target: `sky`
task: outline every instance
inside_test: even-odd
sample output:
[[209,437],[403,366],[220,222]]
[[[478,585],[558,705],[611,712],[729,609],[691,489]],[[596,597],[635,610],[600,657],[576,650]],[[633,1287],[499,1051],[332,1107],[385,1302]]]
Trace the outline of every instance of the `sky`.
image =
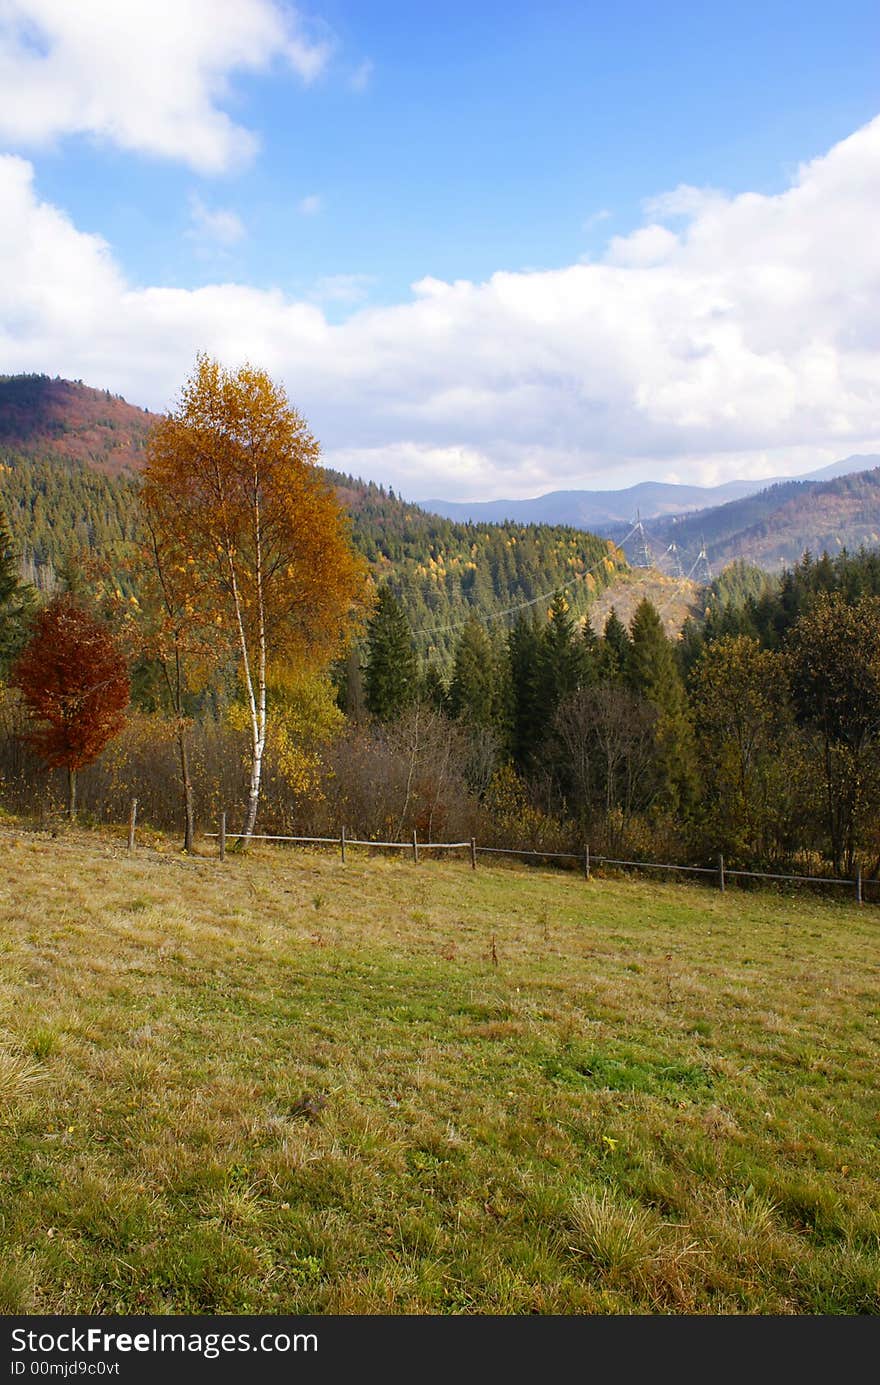
[[81,380],[159,412],[172,408],[200,350],[234,368],[245,361],[268,370],[311,426],[328,465],[393,487],[407,499],[494,499],[659,480],[699,483],[800,473],[855,453],[880,453],[880,13],[875,0],[740,0],[733,6],[649,0],[422,4],[340,0],[300,7],[269,0],[0,0],[0,373],[34,371]]

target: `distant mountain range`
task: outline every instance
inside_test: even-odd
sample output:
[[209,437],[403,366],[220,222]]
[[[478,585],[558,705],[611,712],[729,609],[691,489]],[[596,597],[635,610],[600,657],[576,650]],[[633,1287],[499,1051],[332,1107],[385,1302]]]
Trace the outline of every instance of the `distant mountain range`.
[[692,511],[708,509],[753,495],[770,487],[790,481],[824,481],[880,465],[880,455],[850,457],[794,478],[768,478],[753,480],[735,480],[711,487],[654,482],[643,482],[620,490],[576,490],[554,491],[531,499],[476,502],[455,502],[433,499],[416,502],[424,509],[461,522],[565,523],[599,532],[623,525],[629,528],[639,514],[643,521],[661,516],[677,516]]
[[[794,564],[808,550],[817,556],[826,551],[833,556],[846,547],[849,551],[880,546],[880,458],[861,458],[874,464],[874,469],[851,472],[826,481],[789,481],[775,484],[751,496],[681,516],[656,518],[643,525],[650,556],[669,567],[674,564],[686,571],[703,548],[714,572],[735,559],[743,559],[768,570]],[[630,557],[634,556],[631,545],[627,544]]]
[[[797,561],[807,548],[815,553],[880,545],[880,455],[853,455],[800,477],[758,481],[736,480],[710,488],[647,481],[621,490],[554,492],[531,500],[460,503],[437,500],[414,505],[388,496],[381,487],[329,473],[372,560],[384,547],[387,558],[403,531],[412,537],[414,570],[422,581],[424,574],[414,555],[425,552],[424,569],[433,585],[435,568],[426,559],[448,550],[463,554],[468,542],[466,529],[451,533],[444,525],[559,526],[601,535],[623,546],[631,562],[644,562],[643,536],[651,558],[667,575],[692,572],[696,579],[705,580],[707,565],[693,566],[703,544],[712,572],[738,557],[772,570]],[[95,472],[124,479],[142,467],[147,432],[157,416],[109,392],[45,375],[0,376],[0,462],[10,452],[38,463],[79,462]],[[548,534],[539,540],[541,578],[493,572],[494,600],[501,604],[508,588],[540,590],[540,581],[560,570],[549,554],[558,540]],[[645,532],[624,542],[638,513]],[[106,505],[92,503],[89,524],[94,527]],[[473,579],[466,570],[463,586]]]

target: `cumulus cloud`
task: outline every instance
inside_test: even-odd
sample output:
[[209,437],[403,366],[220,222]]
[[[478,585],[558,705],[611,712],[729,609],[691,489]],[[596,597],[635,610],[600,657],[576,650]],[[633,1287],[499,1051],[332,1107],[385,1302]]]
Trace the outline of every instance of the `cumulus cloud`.
[[[227,283],[191,290],[129,285],[102,239],[79,231],[58,209],[39,200],[30,165],[18,158],[0,159],[0,257],[0,371],[39,370],[82,378],[154,408],[169,405],[201,348],[234,365],[248,357],[282,380],[323,443],[328,463],[391,482],[407,496],[522,496],[562,487],[621,485],[653,474],[710,482],[737,474],[786,474],[854,452],[880,451],[880,331],[877,324],[880,254],[873,218],[880,192],[880,117],[799,170],[791,186],[776,195],[714,193],[687,203],[680,191],[628,237],[614,237],[603,259],[551,271],[499,272],[483,283],[424,278],[399,305],[357,307],[340,324],[329,322],[318,302]],[[661,223],[673,210],[682,221],[674,231]]]
[[329,60],[329,41],[310,37],[295,10],[274,0],[86,0],[0,0],[0,138],[17,147],[42,144],[68,134],[93,134],[128,150],[183,162],[204,173],[217,173],[248,160],[258,147],[254,134],[234,122],[222,107],[234,72],[262,71],[281,62],[306,82],[313,80]]

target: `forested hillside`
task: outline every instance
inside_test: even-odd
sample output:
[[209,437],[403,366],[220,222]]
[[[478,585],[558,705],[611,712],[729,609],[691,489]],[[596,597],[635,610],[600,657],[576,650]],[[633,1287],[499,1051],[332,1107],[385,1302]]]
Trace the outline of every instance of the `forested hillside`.
[[155,416],[128,403],[118,395],[86,386],[81,382],[35,375],[0,376],[0,453],[6,450],[35,459],[78,461],[109,475],[136,470],[142,464],[146,435]]
[[772,571],[799,561],[805,551],[834,554],[880,543],[880,468],[842,476],[825,482],[794,481],[777,484],[747,498],[671,520],[653,520],[646,527],[652,539],[662,546],[674,541],[683,555],[697,552],[704,541],[715,569],[738,558]]
[[[585,614],[589,601],[626,562],[613,544],[581,531],[558,526],[462,525],[422,512],[377,485],[327,472],[351,517],[354,546],[366,557],[377,582],[387,581],[402,603],[422,654],[435,654],[443,665],[449,664],[457,633],[472,611],[485,618],[545,597],[548,605],[556,588],[565,586],[571,608],[579,616]],[[24,575],[40,589],[50,590],[60,569],[80,551],[121,559],[137,532],[137,476],[126,470],[112,478],[77,461],[54,455],[47,443],[42,456],[30,456],[0,445],[0,495]]]
[[[72,457],[0,449],[0,500],[13,536],[0,532],[0,689],[0,801],[24,811],[60,802],[59,766],[67,766],[70,815],[78,771],[83,810],[117,819],[136,795],[147,819],[170,827],[179,821],[182,792],[188,831],[226,811],[240,820],[255,802],[242,774],[253,744],[264,758],[263,828],[326,837],[348,824],[375,839],[468,840],[533,849],[580,849],[585,841],[607,855],[712,862],[721,851],[730,864],[880,876],[880,554],[868,550],[802,558],[775,577],[740,560],[704,589],[680,640],[671,605],[697,596],[686,579],[650,578],[643,569],[609,590],[624,561],[609,541],[565,527],[458,524],[426,514],[377,485],[329,472],[340,506],[285,449],[283,485],[253,490],[253,451],[221,428],[202,479],[204,434],[169,416],[154,435],[149,468],[110,476]],[[316,672],[299,644],[266,664],[273,721],[268,740],[253,730],[255,699],[236,659],[261,595],[254,583],[265,502],[288,535],[287,555],[265,571],[288,580],[304,539],[302,514],[332,513],[304,570],[276,608],[278,620],[295,608],[300,589],[321,599],[348,562],[351,592],[340,604],[346,627]],[[115,687],[119,697],[80,729],[106,735],[100,746],[71,744],[68,723],[34,732],[56,680],[79,678],[70,706]],[[880,471],[797,489],[773,514],[823,496],[825,519],[870,513]],[[127,565],[148,520],[155,539],[146,563]],[[117,581],[93,581],[87,554],[108,559]],[[374,582],[372,594],[346,543],[345,525]],[[221,509],[238,523],[233,539],[209,522]],[[241,589],[228,573],[236,562],[251,594],[233,610]],[[211,488],[236,446],[241,450],[219,490]],[[337,555],[318,579],[313,570],[333,543]],[[89,678],[102,659],[109,672],[92,687]],[[162,457],[170,470],[159,484],[155,468]],[[21,586],[21,566],[37,588]]]

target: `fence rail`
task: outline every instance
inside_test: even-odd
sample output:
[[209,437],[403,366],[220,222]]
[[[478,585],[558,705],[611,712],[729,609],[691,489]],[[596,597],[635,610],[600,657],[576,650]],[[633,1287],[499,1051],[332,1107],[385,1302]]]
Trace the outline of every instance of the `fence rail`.
[[[258,833],[250,834],[249,840],[340,847],[343,863],[347,847],[355,847],[410,851],[417,864],[423,851],[469,850],[472,869],[476,869],[478,856],[487,855],[578,862],[582,867],[585,878],[589,880],[592,866],[607,866],[644,871],[663,871],[714,877],[720,890],[725,891],[727,880],[736,878],[819,885],[844,886],[854,891],[856,902],[863,903],[863,881],[860,867],[853,878],[754,871],[727,867],[721,854],[716,866],[701,866],[645,861],[635,861],[592,854],[586,842],[581,853],[477,845],[476,840],[449,842],[420,841],[415,830],[410,841],[371,840],[349,837],[344,827],[337,837],[317,837]],[[220,813],[220,831],[204,833],[205,838],[219,839],[221,860],[225,858],[226,840],[245,840],[245,833],[226,833],[225,813]]]

